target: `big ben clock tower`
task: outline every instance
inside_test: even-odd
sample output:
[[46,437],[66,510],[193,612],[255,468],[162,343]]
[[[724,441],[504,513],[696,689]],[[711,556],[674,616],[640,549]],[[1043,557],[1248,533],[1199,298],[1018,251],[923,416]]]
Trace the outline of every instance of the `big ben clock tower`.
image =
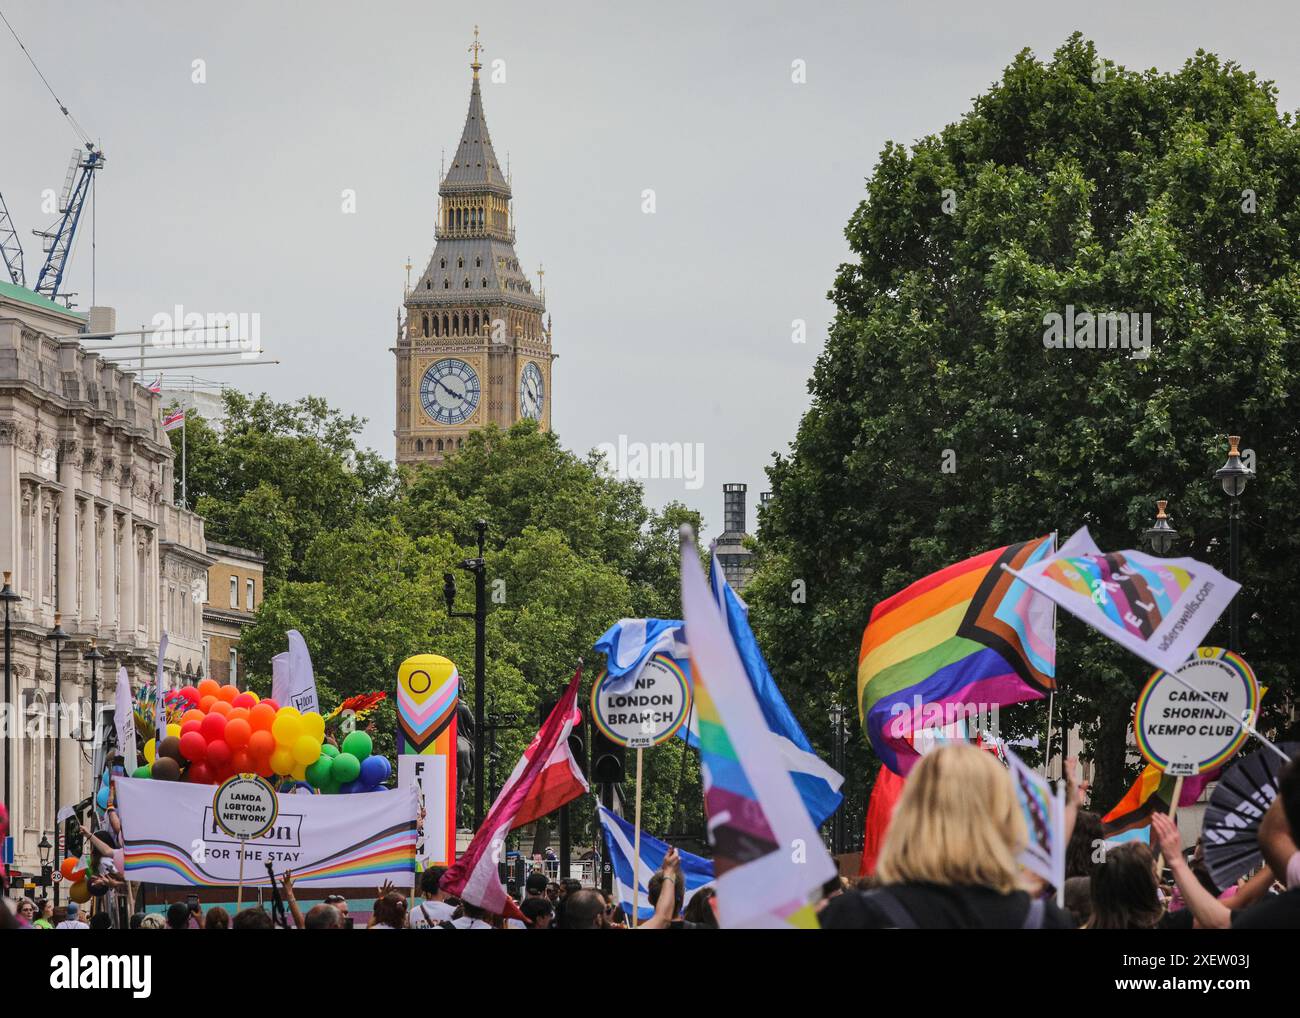
[[458,148],[440,183],[435,248],[426,269],[407,293],[395,348],[397,372],[396,457],[398,464],[439,463],[462,444],[469,431],[494,423],[506,428],[523,418],[533,418],[544,431],[551,421],[551,328],[545,313],[544,292],[536,292],[520,268],[515,250],[511,187],[497,160],[485,122],[479,78],[481,48],[476,27],[471,67],[473,76],[467,117]]

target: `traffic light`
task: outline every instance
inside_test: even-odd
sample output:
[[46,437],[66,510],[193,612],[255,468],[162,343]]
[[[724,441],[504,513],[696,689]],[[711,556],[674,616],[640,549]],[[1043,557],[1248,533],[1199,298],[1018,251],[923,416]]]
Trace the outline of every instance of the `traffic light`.
[[596,783],[607,784],[617,783],[624,780],[625,747],[608,739],[598,727],[593,725],[591,778]]

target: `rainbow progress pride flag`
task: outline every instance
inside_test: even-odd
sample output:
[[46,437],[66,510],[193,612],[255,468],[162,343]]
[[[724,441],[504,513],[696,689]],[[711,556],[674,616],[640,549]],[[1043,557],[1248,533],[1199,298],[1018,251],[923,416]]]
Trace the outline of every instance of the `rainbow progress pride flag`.
[[1039,698],[1054,688],[1055,662],[1054,605],[1002,568],[1003,563],[1017,570],[1053,554],[1055,541],[1051,535],[977,555],[919,580],[874,608],[861,643],[858,674],[859,715],[873,748],[891,770],[905,775],[920,756],[912,741],[917,734],[979,717],[996,707]]

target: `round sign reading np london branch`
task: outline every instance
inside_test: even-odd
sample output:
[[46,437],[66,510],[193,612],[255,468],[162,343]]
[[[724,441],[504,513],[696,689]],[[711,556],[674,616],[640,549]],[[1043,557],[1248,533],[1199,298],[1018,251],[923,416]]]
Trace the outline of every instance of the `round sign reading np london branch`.
[[278,815],[278,800],[274,789],[266,779],[257,774],[241,773],[233,776],[218,786],[214,794],[212,807],[214,820],[219,829],[229,837],[246,840],[259,837],[273,826]]
[[609,690],[610,678],[607,673],[602,673],[593,686],[591,703],[593,720],[606,737],[618,744],[631,748],[647,748],[664,742],[676,733],[684,721],[691,702],[691,687],[683,669],[669,655],[657,654],[647,662],[632,687],[620,693]]
[[1258,712],[1261,691],[1252,668],[1237,654],[1220,647],[1199,647],[1194,656],[1177,669],[1178,677],[1200,692],[1199,696],[1162,669],[1152,674],[1135,704],[1134,731],[1140,754],[1149,763],[1174,776],[1193,776],[1218,768],[1239,749],[1249,734],[1232,719],[1252,724]]

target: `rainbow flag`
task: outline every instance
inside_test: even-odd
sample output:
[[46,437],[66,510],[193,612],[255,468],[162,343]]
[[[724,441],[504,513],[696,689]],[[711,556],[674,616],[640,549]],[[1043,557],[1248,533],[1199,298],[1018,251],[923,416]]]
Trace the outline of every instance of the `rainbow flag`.
[[[1134,783],[1118,804],[1102,818],[1104,836],[1110,836],[1149,825],[1151,816],[1154,812],[1169,813],[1177,779],[1151,764],[1147,764]],[[1179,807],[1189,806],[1197,801],[1208,783],[1218,777],[1222,767],[1206,773],[1184,778],[1179,798]]]
[[905,775],[920,756],[912,741],[920,733],[978,719],[998,707],[1042,697],[1055,686],[1055,646],[1054,605],[1002,568],[1004,564],[1017,570],[1051,555],[1055,538],[1050,535],[980,554],[923,578],[874,607],[862,639],[858,673],[859,716],[874,750],[892,771]]

